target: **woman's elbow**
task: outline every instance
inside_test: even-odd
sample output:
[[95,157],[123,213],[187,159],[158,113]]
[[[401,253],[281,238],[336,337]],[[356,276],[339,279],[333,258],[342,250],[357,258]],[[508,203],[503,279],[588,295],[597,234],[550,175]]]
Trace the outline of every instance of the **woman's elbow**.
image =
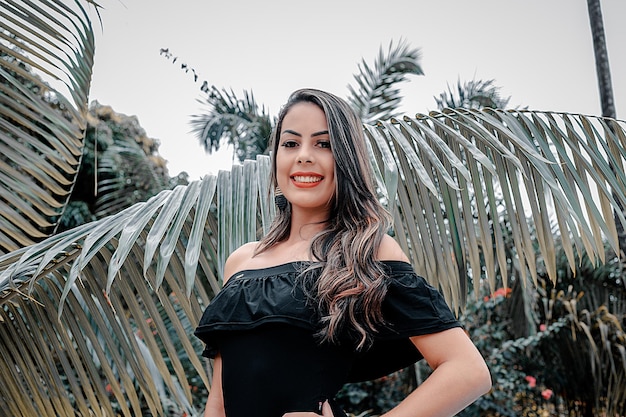
[[484,360],[482,359],[475,364],[475,370],[472,374],[474,379],[473,383],[476,388],[479,395],[483,395],[487,393],[491,390],[492,384],[492,380],[491,376],[490,371]]

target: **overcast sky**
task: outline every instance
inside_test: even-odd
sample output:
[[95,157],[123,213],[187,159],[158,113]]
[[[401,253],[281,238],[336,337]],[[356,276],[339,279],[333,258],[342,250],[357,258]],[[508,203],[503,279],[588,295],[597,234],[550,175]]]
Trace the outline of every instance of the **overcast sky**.
[[[402,38],[421,50],[424,76],[413,76],[402,88],[404,99],[402,109],[406,114],[425,113],[437,107],[433,97],[460,81],[494,79],[504,96],[511,96],[508,106],[596,115],[601,114],[586,0],[417,0],[407,1],[331,0],[302,1],[180,0],[119,0],[107,3],[102,13],[103,28],[97,28],[96,59],[90,99],[112,107],[116,112],[137,116],[148,136],[161,141],[160,154],[167,160],[171,176],[187,170],[192,180],[231,166],[233,160],[227,151],[208,157],[190,131],[190,116],[202,112],[200,84],[158,53],[164,47],[197,70],[201,80],[230,89],[241,96],[244,89],[252,90],[258,102],[266,105],[274,116],[293,90],[303,87],[320,88],[344,97],[362,58],[372,63],[380,47]],[[624,119],[626,110],[626,0],[601,0],[618,118]]]

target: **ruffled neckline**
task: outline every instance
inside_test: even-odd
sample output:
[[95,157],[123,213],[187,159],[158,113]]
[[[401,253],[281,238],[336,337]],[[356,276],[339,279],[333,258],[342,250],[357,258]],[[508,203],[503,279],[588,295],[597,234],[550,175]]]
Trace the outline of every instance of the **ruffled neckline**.
[[[230,282],[240,277],[245,276],[250,278],[267,276],[293,272],[300,272],[304,268],[314,263],[314,261],[292,261],[266,267],[258,268],[251,268],[243,269],[231,275],[228,280],[226,286]],[[396,274],[409,273],[413,272],[413,268],[410,263],[398,260],[381,260],[377,262],[382,263],[389,274]]]

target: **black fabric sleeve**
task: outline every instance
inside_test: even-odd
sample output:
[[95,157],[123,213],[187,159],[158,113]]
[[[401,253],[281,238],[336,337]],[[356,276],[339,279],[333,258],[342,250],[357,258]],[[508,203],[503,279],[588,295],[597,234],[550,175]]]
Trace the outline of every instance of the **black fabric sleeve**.
[[373,345],[366,351],[359,353],[349,377],[351,382],[375,379],[406,367],[422,359],[422,355],[410,340],[410,337],[435,333],[461,326],[446,303],[442,295],[423,278],[414,273],[412,268],[409,264],[402,262],[389,262],[391,269],[391,274],[388,286],[388,291],[382,307],[385,324],[375,336]]

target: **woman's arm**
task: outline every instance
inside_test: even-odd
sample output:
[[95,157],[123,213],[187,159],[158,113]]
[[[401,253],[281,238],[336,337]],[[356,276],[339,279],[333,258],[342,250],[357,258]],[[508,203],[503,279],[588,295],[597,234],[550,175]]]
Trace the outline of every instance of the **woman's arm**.
[[454,328],[437,333],[421,336],[412,337],[411,340],[421,353],[434,371],[423,383],[397,406],[381,417],[415,417],[424,416],[433,417],[454,415],[469,405],[482,395],[489,391],[491,387],[491,376],[483,358],[469,338],[461,328]]
[[[483,358],[465,332],[460,328],[454,328],[437,333],[412,337],[411,340],[424,357],[434,371],[429,378],[396,407],[383,416],[387,417],[452,416],[472,403],[480,396],[489,391],[491,384],[491,376]],[[389,236],[385,236],[379,248],[378,258],[382,260],[398,260],[408,262],[408,259],[396,241]]]
[[204,414],[204,417],[225,417],[221,378],[222,373],[221,358],[218,353],[214,360],[213,371],[213,376],[209,394]]

